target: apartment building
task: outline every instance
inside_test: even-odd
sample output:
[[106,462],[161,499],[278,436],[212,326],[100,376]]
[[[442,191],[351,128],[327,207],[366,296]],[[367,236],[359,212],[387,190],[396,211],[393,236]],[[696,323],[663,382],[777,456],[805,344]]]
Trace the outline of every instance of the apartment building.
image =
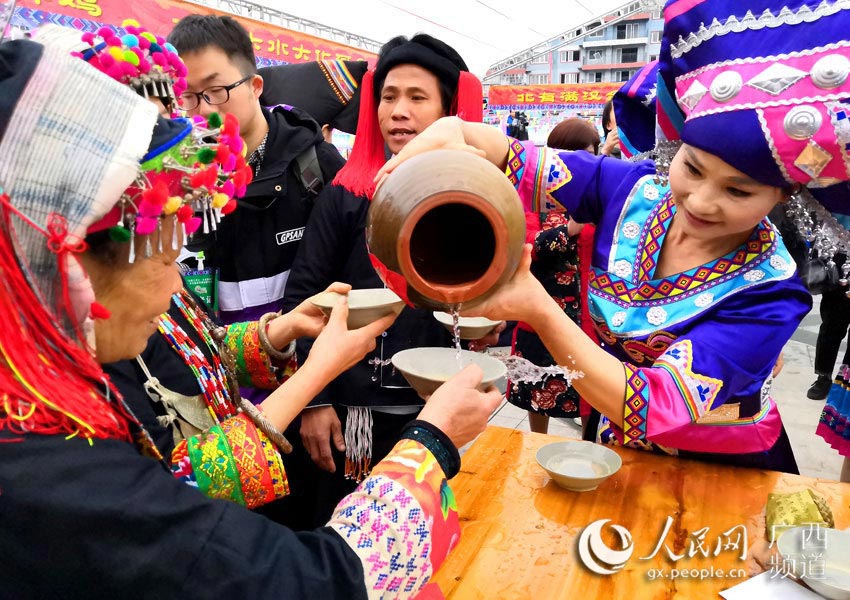
[[625,82],[642,66],[658,57],[663,26],[661,3],[656,0],[641,0],[627,4],[505,59],[493,64],[484,79],[485,88],[491,85],[533,85],[614,82]]

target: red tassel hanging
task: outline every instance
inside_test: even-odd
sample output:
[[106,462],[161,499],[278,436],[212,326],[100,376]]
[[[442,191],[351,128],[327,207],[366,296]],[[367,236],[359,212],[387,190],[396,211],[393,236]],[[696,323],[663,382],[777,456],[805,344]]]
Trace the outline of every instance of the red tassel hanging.
[[[0,428],[19,434],[54,434],[92,438],[113,438],[132,442],[129,427],[130,417],[118,403],[108,403],[98,391],[107,380],[101,368],[81,342],[71,340],[58,324],[76,319],[72,312],[55,313],[45,306],[32,288],[15,251],[15,245],[9,209],[15,210],[7,201],[0,203],[0,330],[4,331],[0,343]],[[59,295],[67,300],[66,290],[59,289]],[[110,393],[117,398],[117,393],[110,385]]]
[[370,252],[368,256],[373,267],[387,287],[397,295],[409,306],[415,308],[414,304],[410,301],[408,294],[407,281],[402,275],[388,269],[375,255]]
[[354,147],[346,164],[338,173],[333,183],[341,186],[357,196],[365,196],[371,200],[375,190],[374,177],[386,161],[384,150],[384,144],[377,118],[377,111],[373,91],[373,81],[374,71],[370,70],[365,73],[360,86],[360,101],[359,114]]
[[483,119],[483,89],[480,80],[472,74],[467,71],[461,71],[459,77],[457,91],[455,98],[455,110],[453,114],[468,122],[481,122]]

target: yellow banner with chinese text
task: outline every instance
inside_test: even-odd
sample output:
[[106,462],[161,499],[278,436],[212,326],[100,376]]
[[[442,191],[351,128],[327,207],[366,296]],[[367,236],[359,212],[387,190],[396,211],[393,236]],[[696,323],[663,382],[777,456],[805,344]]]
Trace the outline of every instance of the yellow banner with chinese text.
[[488,104],[490,109],[531,109],[562,108],[570,106],[598,105],[600,107],[606,103],[623,84],[619,83],[586,83],[581,84],[522,85],[510,86],[490,86],[488,96]]

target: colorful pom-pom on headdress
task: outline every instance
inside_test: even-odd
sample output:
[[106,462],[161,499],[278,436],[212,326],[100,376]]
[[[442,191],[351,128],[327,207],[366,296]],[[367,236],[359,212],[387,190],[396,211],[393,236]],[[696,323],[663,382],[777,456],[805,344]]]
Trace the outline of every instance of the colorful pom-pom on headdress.
[[[221,217],[237,207],[234,198],[243,195],[254,175],[244,160],[244,143],[239,134],[239,122],[231,113],[223,116],[214,113],[206,119],[202,116],[158,122],[149,151],[141,162],[141,171],[135,183],[127,189],[111,212],[88,229],[89,234],[108,229],[111,240],[130,242],[130,262],[136,260],[135,235],[148,236],[161,228],[161,218],[172,216],[181,226],[184,237],[202,228],[204,233],[214,232]],[[172,107],[186,89],[186,67],[171,44],[138,26],[126,25],[126,34],[120,37],[107,27],[81,37],[90,48],[75,54],[114,79],[130,87],[142,96],[164,98]],[[144,251],[146,257],[153,253],[149,236]],[[172,243],[175,250],[178,240],[175,226]]]
[[126,34],[120,36],[108,27],[102,27],[95,33],[88,32],[83,34],[82,41],[89,47],[76,54],[112,78],[133,88],[142,96],[160,98],[168,105],[174,107],[187,87],[186,80],[187,70],[174,47],[161,36],[156,36],[141,27],[126,25]]
[[[88,228],[88,234],[108,229],[111,239],[131,243],[129,261],[135,261],[135,235],[148,236],[162,227],[162,219],[171,217],[180,224],[184,237],[202,228],[204,233],[214,231],[222,216],[230,213],[236,206],[235,198],[244,195],[246,187],[253,179],[253,172],[243,156],[244,144],[239,136],[239,123],[233,115],[226,114],[223,119],[214,113],[208,121],[200,116],[189,119],[160,120],[154,133],[154,138],[149,151],[141,160],[141,171],[133,184],[126,189],[118,203],[103,219]],[[151,238],[147,237],[144,253],[146,257],[152,255]],[[177,249],[177,229],[175,226],[171,247]],[[158,251],[162,251],[162,237]],[[210,122],[219,126],[212,128]]]

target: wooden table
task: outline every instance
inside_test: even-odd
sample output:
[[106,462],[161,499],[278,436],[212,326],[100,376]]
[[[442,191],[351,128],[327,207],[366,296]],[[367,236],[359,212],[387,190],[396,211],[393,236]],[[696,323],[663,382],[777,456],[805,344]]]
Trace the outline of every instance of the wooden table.
[[[458,503],[463,538],[434,578],[449,599],[593,599],[718,598],[717,593],[763,570],[753,558],[753,551],[765,545],[764,510],[768,493],[796,491],[808,487],[828,499],[838,529],[850,528],[850,484],[759,470],[727,467],[618,448],[624,466],[595,491],[576,493],[559,488],[535,461],[536,449],[560,438],[489,426],[463,457],[461,472],[450,482]],[[577,550],[578,537],[587,525],[599,519],[612,519],[602,532],[607,545],[619,550],[618,537],[610,528],[611,522],[625,527],[633,534],[634,552],[621,571],[606,576],[594,574],[581,565]],[[669,515],[674,520],[664,543],[676,554],[687,554],[692,534],[707,526],[705,545],[711,552],[707,558],[699,554],[671,562],[664,547],[648,561],[640,558],[652,555]],[[723,550],[712,557],[718,539],[730,540],[720,534],[739,524],[747,527],[747,559],[741,560],[739,551]],[[709,577],[702,579],[670,578],[671,569],[744,569],[742,578]],[[650,580],[649,569],[663,569],[667,575]]]

